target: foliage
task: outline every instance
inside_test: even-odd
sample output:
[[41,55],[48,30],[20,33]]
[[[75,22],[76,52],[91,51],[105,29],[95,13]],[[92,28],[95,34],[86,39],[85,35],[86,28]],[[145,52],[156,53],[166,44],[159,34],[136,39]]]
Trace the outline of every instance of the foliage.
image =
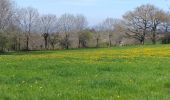
[[162,39],[162,44],[170,44],[170,35],[168,34],[163,38]]
[[6,35],[2,32],[0,32],[0,52],[4,52],[4,50],[7,44],[7,39]]
[[69,35],[67,33],[66,36],[59,41],[59,45],[64,49],[69,49],[69,47],[71,44],[70,40],[69,39]]
[[92,36],[93,33],[89,30],[83,30],[85,31],[80,31],[79,34],[79,45],[81,45],[84,49],[84,47],[88,47],[88,42]]

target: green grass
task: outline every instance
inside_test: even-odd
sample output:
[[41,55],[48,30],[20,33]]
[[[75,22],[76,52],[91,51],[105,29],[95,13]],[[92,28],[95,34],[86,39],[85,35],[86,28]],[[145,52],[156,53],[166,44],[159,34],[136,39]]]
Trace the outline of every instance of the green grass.
[[20,52],[7,53],[0,56],[0,99],[5,100],[169,100],[170,98],[170,45],[148,45],[146,46],[138,46],[118,47],[110,48],[88,49],[69,50],[47,51]]

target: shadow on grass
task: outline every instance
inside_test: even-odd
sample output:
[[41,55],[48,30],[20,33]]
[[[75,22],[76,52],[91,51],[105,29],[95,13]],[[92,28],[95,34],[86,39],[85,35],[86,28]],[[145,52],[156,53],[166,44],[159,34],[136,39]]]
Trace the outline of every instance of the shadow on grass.
[[52,51],[16,51],[12,52],[0,52],[0,56],[1,56],[5,55],[3,56],[8,55],[34,55],[38,54],[36,55],[43,54],[50,54],[55,52]]

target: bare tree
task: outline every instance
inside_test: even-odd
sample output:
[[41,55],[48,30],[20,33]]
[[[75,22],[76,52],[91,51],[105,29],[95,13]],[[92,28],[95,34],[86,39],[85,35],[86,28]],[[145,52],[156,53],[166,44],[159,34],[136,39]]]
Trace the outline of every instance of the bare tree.
[[55,45],[59,42],[59,38],[60,38],[58,31],[57,33],[54,33],[50,34],[50,35],[49,39],[50,37],[49,41],[51,45],[53,50],[55,49]]
[[[77,47],[87,47],[91,37],[93,34],[93,41],[96,47],[100,47],[102,43],[107,43],[108,46],[111,47],[115,41],[116,42],[127,38],[123,38],[125,33],[127,37],[132,37],[138,40],[142,44],[144,44],[146,39],[151,39],[152,43],[156,44],[157,37],[162,37],[157,33],[167,33],[163,39],[165,39],[161,42],[170,43],[170,35],[168,34],[170,31],[170,16],[169,12],[166,12],[158,8],[153,5],[148,4],[139,6],[133,10],[128,12],[123,16],[123,20],[116,19],[110,18],[105,19],[103,22],[97,25],[93,28],[88,28],[88,23],[86,17],[82,15],[64,14],[58,18],[54,15],[49,14],[45,15],[39,16],[38,10],[30,7],[18,9],[14,6],[12,0],[0,0],[0,52],[6,50],[21,50],[21,48],[25,48],[27,50],[36,49],[41,46],[41,50],[43,46],[42,43],[44,42],[45,49],[52,47],[54,50],[57,43],[63,48],[68,49],[72,47],[72,46]],[[42,33],[40,34],[35,34],[33,33]],[[42,36],[45,40],[43,42]]]
[[93,34],[94,39],[95,37],[96,43],[96,47],[98,48],[99,47],[99,43],[101,39],[102,36],[101,35],[103,32],[103,26],[100,24],[98,24],[98,25],[94,27],[91,31]]
[[115,19],[114,27],[113,36],[114,34],[113,40],[115,41],[116,45],[122,45],[121,42],[122,44],[122,39],[125,38],[126,38],[126,33],[125,35],[126,30],[126,26],[124,21],[120,19]]
[[76,30],[75,27],[76,29],[75,20],[75,16],[71,14],[65,14],[61,16],[58,21],[59,27],[61,33],[64,33],[63,36],[64,34],[64,38],[60,41],[60,44],[63,48],[68,49],[69,49],[69,47],[71,44],[69,38],[70,40],[71,33],[72,33]]
[[161,31],[167,33],[170,31],[170,12],[166,12],[164,19],[164,20],[161,25],[162,25]]
[[[21,17],[20,17],[20,14],[18,12],[19,9],[15,9],[15,12],[12,19],[12,22],[11,22],[12,28],[10,27],[10,29],[9,30],[11,30],[12,32],[15,32],[16,40],[17,43],[16,42],[17,50],[21,50],[22,45],[21,45],[22,39],[23,38],[22,30],[20,26],[21,23],[20,22],[22,22],[20,20]],[[12,30],[11,30],[12,29]]]
[[10,22],[13,15],[13,6],[11,0],[0,0],[0,51],[4,51],[4,49],[8,41],[8,36],[7,38],[8,34],[6,33],[7,29],[9,29]]
[[11,1],[9,0],[0,0],[0,30],[3,31],[8,27],[9,23],[10,20],[13,14],[13,10],[12,6],[13,8]]
[[155,7],[152,5],[150,5],[152,9],[150,13],[149,12],[150,17],[151,27],[151,39],[153,44],[156,44],[156,38],[159,27],[161,24],[162,23],[167,19],[166,14],[164,11],[159,9],[160,8]]
[[150,18],[150,13],[152,13],[153,7],[153,6],[148,4],[146,5],[142,5],[139,7],[138,7],[133,11],[131,11],[125,14],[123,17],[127,25],[127,35],[135,38],[140,41],[141,44],[144,44],[146,35],[148,31],[152,24],[151,25]]
[[[84,48],[85,45],[83,45],[88,37],[87,34],[84,33],[86,28],[87,28],[88,23],[86,18],[82,15],[77,15],[75,20],[76,24],[76,28],[78,36],[78,47],[80,48],[82,44]],[[86,38],[83,38],[83,34],[85,37]]]
[[50,35],[50,33],[51,33],[55,32],[55,28],[57,24],[55,23],[57,23],[57,19],[55,15],[49,15],[51,14],[47,15],[43,15],[40,19],[40,23],[42,35],[44,39],[45,43],[45,49],[47,49],[48,43],[48,39]]
[[18,11],[18,14],[20,18],[20,26],[22,30],[25,35],[26,39],[26,50],[29,50],[29,45],[31,33],[33,33],[35,30],[39,14],[37,10],[38,9],[36,9],[29,7],[27,8],[23,8]]
[[108,34],[109,40],[109,47],[113,46],[112,45],[112,40],[114,28],[114,23],[115,25],[116,20],[112,18],[108,18],[104,20],[102,24],[103,26],[104,31],[103,29],[103,31]]
[[7,31],[4,32],[7,34],[8,41],[9,40],[7,43],[8,43],[8,50],[16,50],[14,51],[19,50],[20,50],[21,46],[20,43],[21,45],[20,37],[21,39],[21,34],[20,33],[21,31],[17,25],[18,25],[16,22],[15,18],[13,18],[10,23],[9,28],[8,26]]

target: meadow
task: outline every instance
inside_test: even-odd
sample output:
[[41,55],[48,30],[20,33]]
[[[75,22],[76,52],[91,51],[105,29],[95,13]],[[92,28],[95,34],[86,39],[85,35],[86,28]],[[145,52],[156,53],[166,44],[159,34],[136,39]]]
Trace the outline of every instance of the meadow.
[[144,46],[130,46],[124,47],[102,48],[80,49],[66,50],[44,51],[17,52],[6,53],[0,55],[0,100],[66,100],[169,100],[170,98],[170,45],[146,45]]

